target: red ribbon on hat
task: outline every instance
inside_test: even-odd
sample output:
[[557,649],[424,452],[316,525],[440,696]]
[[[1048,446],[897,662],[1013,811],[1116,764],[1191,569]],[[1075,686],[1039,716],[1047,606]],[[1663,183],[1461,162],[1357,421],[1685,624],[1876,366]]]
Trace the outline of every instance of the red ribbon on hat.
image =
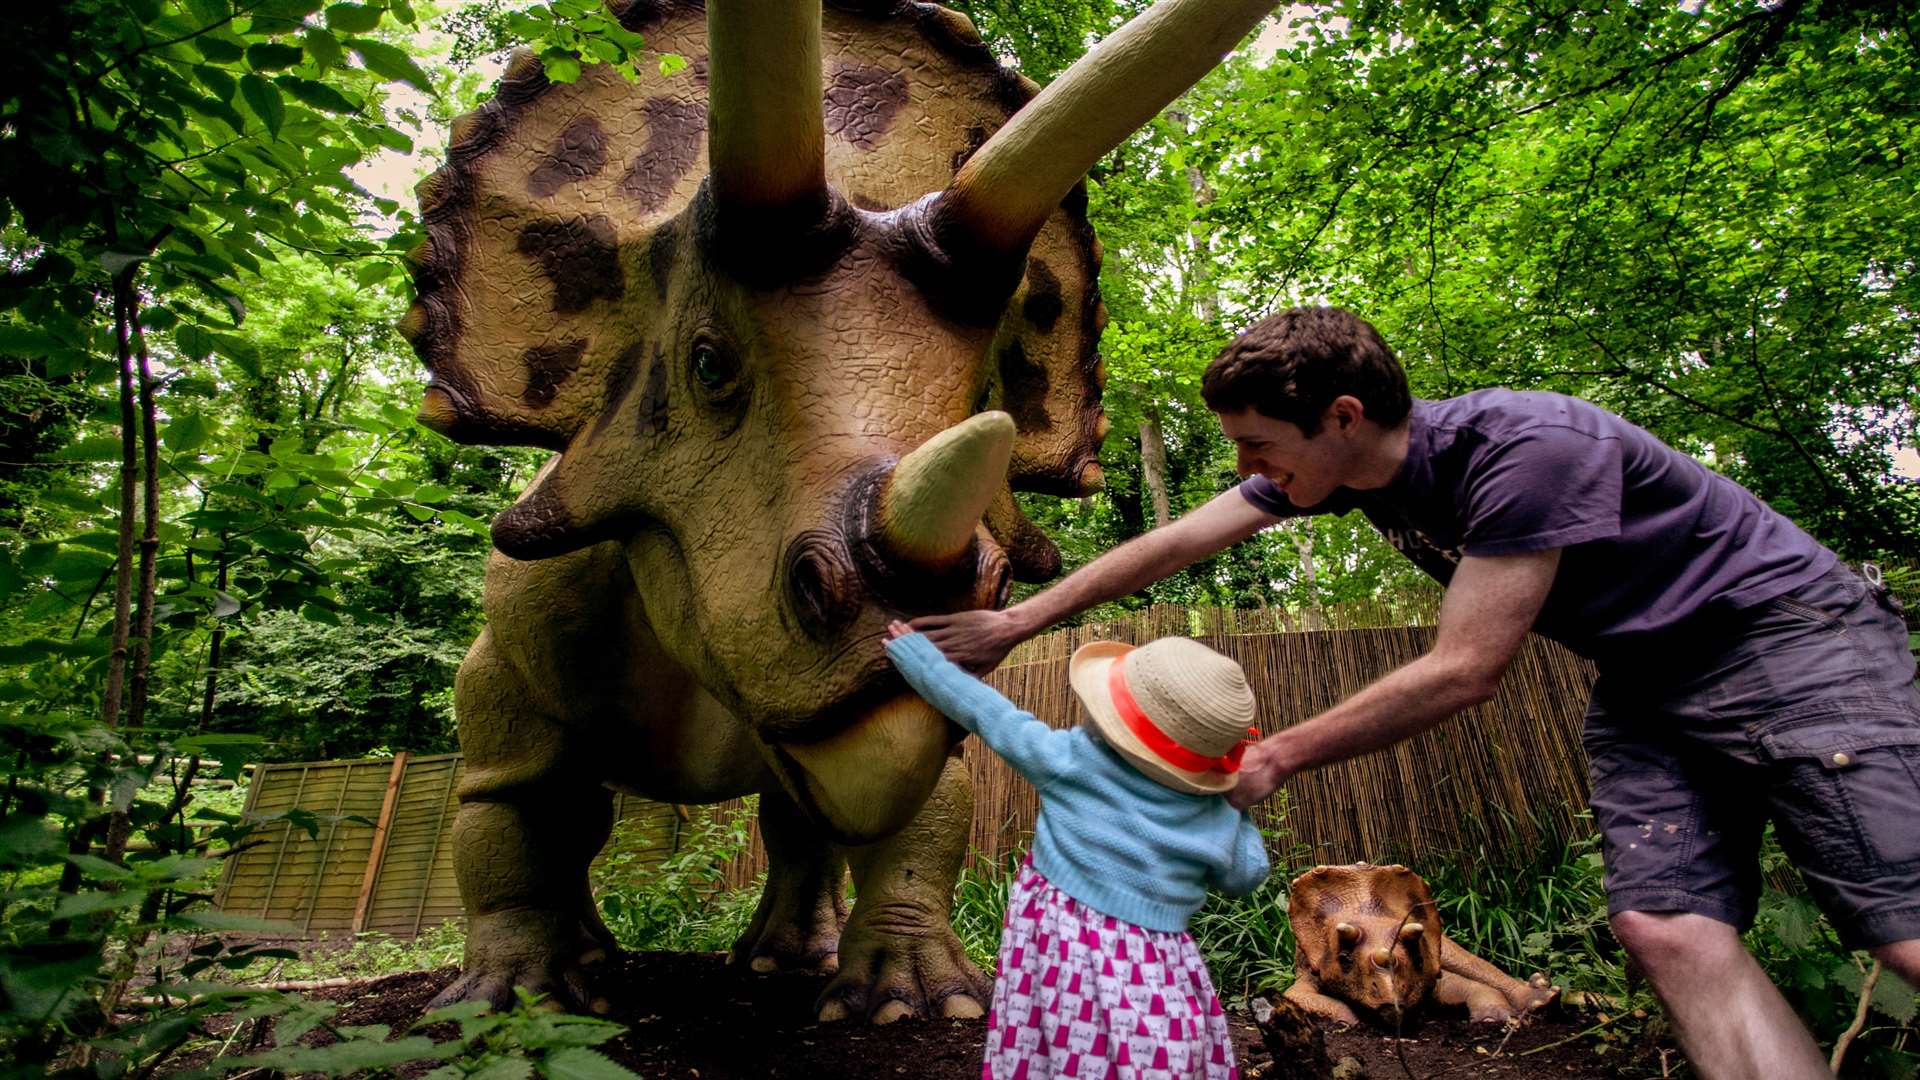
[[[1239,771],[1244,752],[1251,739],[1240,741],[1227,753],[1218,757],[1206,757],[1185,747],[1162,731],[1139,707],[1125,681],[1124,666],[1127,655],[1123,654],[1114,661],[1109,670],[1109,692],[1117,712],[1122,720],[1147,748],[1168,764],[1189,772],[1201,773],[1213,771],[1229,774]],[[1258,736],[1257,730],[1249,728],[1248,736]]]

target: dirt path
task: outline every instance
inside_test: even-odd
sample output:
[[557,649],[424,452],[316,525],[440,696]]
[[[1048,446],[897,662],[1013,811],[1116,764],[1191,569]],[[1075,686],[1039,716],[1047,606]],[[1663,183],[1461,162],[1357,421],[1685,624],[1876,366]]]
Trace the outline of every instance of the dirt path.
[[[814,1023],[811,1008],[825,978],[799,975],[754,976],[726,967],[719,954],[644,953],[627,956],[618,984],[625,987],[610,1018],[629,1027],[627,1034],[599,1048],[644,1077],[755,1080],[779,1078],[978,1080],[985,1021],[904,1022],[884,1027]],[[1373,1030],[1327,1031],[1330,1056],[1355,1058],[1372,1080],[1424,1080],[1439,1076],[1607,1080],[1624,1075],[1659,1075],[1658,1063],[1621,1072],[1619,1055],[1597,1056],[1591,1040],[1573,1037],[1596,1021],[1591,1017],[1567,1013],[1534,1020],[1502,1044],[1502,1030],[1459,1020],[1431,1019],[1399,1041]],[[417,1020],[434,994],[454,977],[453,969],[400,975],[311,992],[311,996],[341,1002],[340,1024],[387,1024],[398,1030]],[[1277,1072],[1249,1017],[1236,1014],[1232,1022],[1243,1077],[1254,1080]]]

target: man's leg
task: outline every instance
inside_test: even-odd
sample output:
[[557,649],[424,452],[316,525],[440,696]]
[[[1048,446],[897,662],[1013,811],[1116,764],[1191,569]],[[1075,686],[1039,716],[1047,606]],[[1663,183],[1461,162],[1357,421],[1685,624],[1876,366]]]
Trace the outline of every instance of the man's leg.
[[1614,914],[1611,921],[1615,934],[1642,969],[1666,1009],[1682,1049],[1692,1066],[1706,1080],[1830,1080],[1826,1060],[1804,1025],[1741,942],[1738,932],[1729,924],[1698,914],[1626,911]]
[[1871,948],[1870,953],[1888,969],[1896,973],[1913,988],[1920,989],[1920,939],[1909,939]]

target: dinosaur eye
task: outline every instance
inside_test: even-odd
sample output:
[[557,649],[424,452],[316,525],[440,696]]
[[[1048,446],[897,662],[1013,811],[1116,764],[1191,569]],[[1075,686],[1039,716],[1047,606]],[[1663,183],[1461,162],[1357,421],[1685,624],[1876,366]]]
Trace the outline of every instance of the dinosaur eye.
[[739,366],[736,359],[730,353],[707,341],[700,341],[694,345],[690,358],[690,371],[695,381],[710,394],[717,397],[725,396],[739,373]]

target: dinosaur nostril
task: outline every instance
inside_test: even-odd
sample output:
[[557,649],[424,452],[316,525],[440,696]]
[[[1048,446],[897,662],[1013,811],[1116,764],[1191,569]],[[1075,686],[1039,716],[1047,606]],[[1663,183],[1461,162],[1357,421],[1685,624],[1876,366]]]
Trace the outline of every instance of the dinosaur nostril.
[[795,613],[804,630],[811,636],[822,639],[835,635],[850,623],[859,610],[859,576],[843,546],[826,533],[813,532],[801,535],[790,545],[786,561],[786,583]]
[[980,553],[976,570],[976,596],[978,601],[995,610],[1004,608],[1009,600],[1012,579],[1009,559],[998,544],[983,539],[979,545]]

